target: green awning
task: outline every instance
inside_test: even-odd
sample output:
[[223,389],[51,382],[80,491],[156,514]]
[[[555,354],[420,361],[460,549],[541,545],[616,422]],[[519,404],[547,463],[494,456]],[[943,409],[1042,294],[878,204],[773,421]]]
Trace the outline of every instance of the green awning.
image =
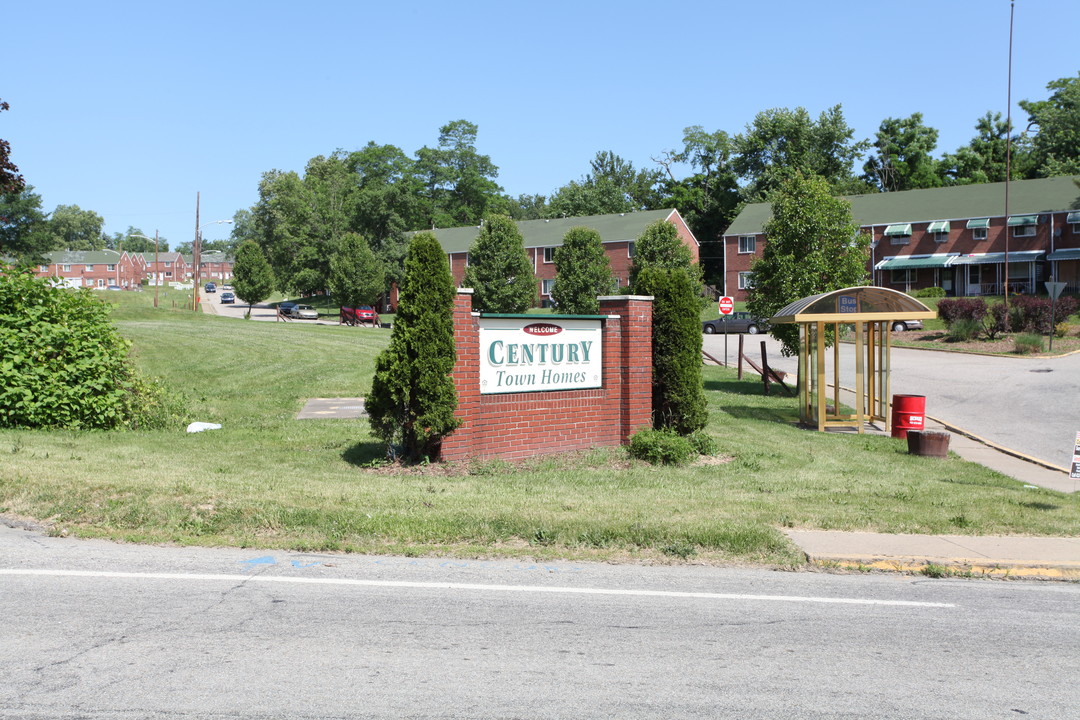
[[1010,227],[1029,225],[1034,225],[1038,223],[1038,214],[1032,215],[1017,215],[1009,216],[1006,224]]
[[951,229],[950,221],[935,221],[930,223],[928,228],[928,232],[933,233],[948,233]]
[[[961,255],[955,258],[950,264],[955,265],[988,264],[1000,264],[1005,262],[1005,253],[984,253],[980,254]],[[1041,260],[1043,255],[1042,251],[1019,251],[1008,253],[1008,259],[1010,264],[1032,262]]]
[[1056,251],[1047,255],[1047,260],[1055,261],[1068,260],[1080,260],[1080,248],[1073,248]]
[[966,229],[988,229],[990,225],[990,218],[977,218],[975,219],[971,219],[967,222]]
[[1075,211],[1068,213],[1066,220],[1067,224],[1080,224],[1080,211]]
[[912,228],[911,223],[899,224],[888,225],[883,234],[888,237],[897,236],[910,236]]
[[881,270],[896,270],[930,268],[944,268],[951,264],[950,261],[958,256],[955,254],[942,254],[920,257],[914,257],[908,256],[887,258],[877,263],[874,269]]

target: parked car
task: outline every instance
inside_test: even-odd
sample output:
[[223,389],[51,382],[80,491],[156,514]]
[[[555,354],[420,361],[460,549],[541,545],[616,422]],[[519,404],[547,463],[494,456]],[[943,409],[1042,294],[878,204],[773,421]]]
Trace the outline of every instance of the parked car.
[[340,307],[339,323],[350,325],[359,325],[366,324],[377,325],[379,321],[378,315],[372,306],[365,305],[361,305],[354,308],[344,306]]
[[769,326],[765,319],[754,317],[750,312],[735,312],[730,315],[721,317],[702,323],[704,334],[725,333],[742,333],[757,334],[768,330]]
[[212,282],[207,282],[205,285],[205,292],[210,293],[216,293],[217,289],[216,284]]
[[277,310],[280,315],[291,316],[292,311],[296,304],[297,303],[285,301],[287,302],[282,302],[277,305]]
[[898,320],[892,322],[891,329],[894,332],[902,332],[908,330],[922,330],[924,326],[922,320]]
[[308,305],[296,304],[291,309],[289,315],[296,319],[318,319],[319,316],[317,311],[312,306]]
[[220,303],[224,304],[228,304],[235,303],[235,295],[231,292],[226,291],[221,293],[220,298]]

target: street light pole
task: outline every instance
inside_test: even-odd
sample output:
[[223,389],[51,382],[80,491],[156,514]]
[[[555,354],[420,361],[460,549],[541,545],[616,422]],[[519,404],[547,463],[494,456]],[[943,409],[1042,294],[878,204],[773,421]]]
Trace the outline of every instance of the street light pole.
[[195,244],[193,254],[193,259],[195,264],[194,275],[193,298],[193,309],[198,311],[198,296],[201,279],[201,247],[202,229],[208,226],[218,224],[232,224],[234,220],[216,220],[202,225],[197,228]]

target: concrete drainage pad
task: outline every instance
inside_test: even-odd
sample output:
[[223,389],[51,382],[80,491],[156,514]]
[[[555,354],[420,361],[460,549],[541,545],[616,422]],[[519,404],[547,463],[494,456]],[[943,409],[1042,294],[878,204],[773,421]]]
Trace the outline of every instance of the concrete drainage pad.
[[366,417],[363,397],[355,398],[318,398],[308,399],[296,419],[352,419]]

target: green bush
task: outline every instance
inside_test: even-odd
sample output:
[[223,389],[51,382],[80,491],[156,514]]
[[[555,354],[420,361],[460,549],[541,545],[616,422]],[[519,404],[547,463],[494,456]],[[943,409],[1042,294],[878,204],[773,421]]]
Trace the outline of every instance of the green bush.
[[715,455],[718,451],[715,440],[709,435],[703,431],[695,431],[686,437],[700,455]]
[[1042,352],[1044,348],[1042,335],[1033,334],[1028,333],[1019,335],[1014,338],[1014,352],[1021,355],[1032,354]]
[[946,292],[944,288],[935,286],[935,287],[922,288],[913,292],[912,296],[916,298],[942,298],[946,297]]
[[965,342],[970,341],[977,337],[982,329],[982,324],[978,321],[969,318],[953,320],[947,330],[947,339],[954,342]]
[[35,278],[31,274],[0,263],[0,427],[66,428],[71,429],[154,428],[178,426],[185,413],[183,399],[173,395],[162,383],[141,378],[128,357],[129,343],[121,337],[108,318],[109,308],[86,289],[74,291],[52,286],[48,280]]
[[654,464],[682,465],[698,454],[693,443],[687,438],[682,436],[671,430],[662,430],[644,429],[634,434],[631,438],[629,450],[631,456]]

